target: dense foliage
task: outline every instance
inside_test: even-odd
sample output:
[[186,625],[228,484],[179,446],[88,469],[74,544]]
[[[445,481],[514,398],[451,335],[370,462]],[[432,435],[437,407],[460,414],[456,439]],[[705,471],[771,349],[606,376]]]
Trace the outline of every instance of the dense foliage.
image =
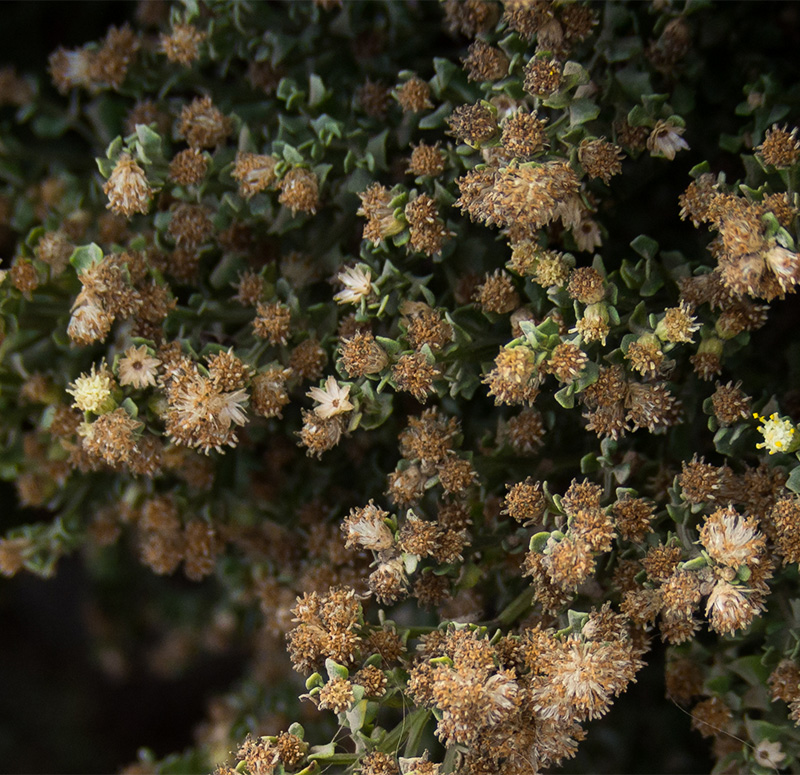
[[51,53],[48,79],[0,70],[0,236],[8,250],[0,276],[0,473],[37,520],[2,529],[0,572],[53,575],[62,556],[81,550],[90,576],[103,588],[124,588],[132,555],[159,576],[184,574],[202,593],[155,585],[145,613],[107,606],[93,626],[106,654],[121,654],[146,617],[164,632],[154,668],[177,671],[197,650],[246,652],[247,675],[213,706],[192,750],[158,761],[145,754],[128,772],[313,773],[530,773],[564,764],[647,663],[655,640],[666,643],[665,694],[712,743],[717,772],[800,770],[799,429],[800,348],[796,337],[799,148],[796,76],[780,55],[772,6],[758,23],[749,4],[504,1],[260,3],[186,0],[180,4],[141,3],[135,19],[96,42]]

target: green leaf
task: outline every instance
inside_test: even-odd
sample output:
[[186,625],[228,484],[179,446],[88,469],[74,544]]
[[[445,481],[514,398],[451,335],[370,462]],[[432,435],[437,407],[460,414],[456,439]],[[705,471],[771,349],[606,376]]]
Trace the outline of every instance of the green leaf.
[[588,83],[590,79],[589,73],[580,63],[573,61],[567,61],[564,66],[562,73],[563,81],[562,89],[568,90],[577,85],[584,85]]
[[330,93],[326,89],[323,81],[321,77],[315,74],[311,74],[309,77],[309,90],[308,103],[310,107],[315,108],[327,99]]
[[372,155],[375,160],[376,165],[383,170],[387,169],[386,150],[386,143],[389,131],[387,128],[380,133],[369,140],[366,147],[366,152]]
[[152,163],[163,158],[162,141],[160,135],[148,126],[140,124],[136,125],[136,133],[138,140],[137,146],[138,154],[144,163]]
[[444,92],[449,85],[453,78],[460,70],[450,59],[438,58],[434,58],[433,62],[434,68],[436,74],[431,82],[431,89],[434,95],[437,99],[441,99]]
[[543,550],[551,536],[551,532],[543,531],[532,536],[529,542],[529,551],[540,553]]
[[451,114],[453,107],[449,101],[443,103],[433,112],[428,114],[421,119],[418,125],[420,129],[437,129],[443,127],[446,119]]
[[792,491],[796,493],[800,494],[800,466],[796,466],[790,473],[786,483],[786,487]]
[[71,265],[75,268],[79,275],[86,269],[101,262],[104,256],[102,248],[94,243],[77,247],[72,254],[69,260]]
[[403,349],[403,345],[394,339],[381,336],[376,336],[375,338],[376,342],[382,346],[390,355],[394,355]]
[[309,754],[307,758],[311,761],[316,761],[326,763],[324,764],[350,766],[359,760],[359,754],[339,753],[335,753],[335,743],[329,743],[322,746],[314,746]]
[[719,141],[719,146],[721,149],[731,153],[738,153],[743,145],[743,140],[740,136],[721,133]]
[[106,150],[106,159],[113,161],[118,157],[122,150],[123,146],[123,140],[121,136],[117,136],[109,145]]
[[70,122],[68,117],[65,113],[64,115],[38,115],[32,123],[33,130],[36,135],[42,138],[51,139],[59,137],[65,133],[69,127]]
[[570,626],[574,633],[580,633],[589,618],[589,614],[585,612],[577,612],[571,609],[567,613],[569,626]]
[[309,691],[320,686],[325,685],[322,677],[317,671],[310,676],[306,679],[305,684],[306,689]]
[[[352,733],[355,733],[362,729],[367,715],[368,702],[365,698],[354,705],[350,710],[346,711],[345,715],[349,727]],[[363,692],[363,687],[357,687],[362,689]]]
[[133,400],[127,396],[121,404],[121,406],[131,417],[136,418],[138,417],[138,407]]
[[619,37],[615,36],[609,40],[605,53],[605,57],[608,62],[618,62],[630,60],[639,54],[642,50],[642,39],[637,35],[625,37]]
[[326,146],[330,144],[334,137],[342,139],[343,133],[343,125],[338,121],[327,114],[323,114],[309,122],[317,135]]
[[575,389],[573,384],[570,384],[559,390],[554,397],[561,406],[567,409],[573,408],[575,404],[574,393]]
[[630,244],[631,248],[646,259],[652,259],[657,255],[659,247],[659,243],[652,238],[645,235],[638,235]]
[[689,176],[696,180],[699,176],[703,174],[710,173],[711,169],[709,164],[706,160],[692,167],[692,168],[689,172]]
[[629,112],[627,118],[628,124],[633,127],[644,126],[651,126],[653,122],[651,117],[642,105],[635,105]]
[[569,109],[570,121],[570,126],[578,126],[597,118],[600,112],[600,107],[590,99],[586,98],[579,98],[571,102]]
[[598,470],[600,466],[598,462],[597,457],[594,453],[588,453],[581,458],[580,463],[580,470],[582,474],[590,474]]
[[330,658],[326,658],[325,665],[330,681],[331,680],[338,678],[346,680],[349,676],[349,672],[347,668],[339,664]]
[[650,79],[649,73],[639,70],[632,66],[626,66],[620,70],[614,75],[626,96],[634,102],[638,102],[643,94],[650,93],[653,91]]
[[286,143],[283,147],[283,156],[286,162],[292,165],[301,165],[304,161],[303,156],[292,146]]

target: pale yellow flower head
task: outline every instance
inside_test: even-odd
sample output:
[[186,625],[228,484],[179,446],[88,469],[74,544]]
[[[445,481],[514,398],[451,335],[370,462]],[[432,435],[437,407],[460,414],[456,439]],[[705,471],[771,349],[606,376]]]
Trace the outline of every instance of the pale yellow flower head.
[[112,410],[117,406],[112,394],[115,385],[113,378],[103,363],[98,371],[94,363],[89,374],[83,374],[73,382],[71,387],[66,391],[74,397],[73,406],[84,412],[90,412],[100,415]]
[[796,428],[792,422],[774,413],[767,419],[754,413],[754,417],[762,423],[757,429],[764,438],[763,442],[756,444],[757,449],[766,449],[771,455],[782,452],[790,452],[797,448],[798,437]]
[[130,385],[135,388],[143,388],[156,385],[157,368],[160,364],[160,360],[149,355],[146,346],[136,347],[131,346],[126,350],[123,358],[119,361],[118,370],[120,385]]

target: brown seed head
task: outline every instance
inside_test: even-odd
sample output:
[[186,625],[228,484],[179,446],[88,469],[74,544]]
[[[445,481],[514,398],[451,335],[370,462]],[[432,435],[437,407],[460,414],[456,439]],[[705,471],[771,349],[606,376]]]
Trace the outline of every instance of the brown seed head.
[[269,303],[257,302],[257,316],[253,322],[253,328],[255,335],[266,340],[273,345],[286,345],[290,332],[291,314],[290,309],[284,304],[279,302]]
[[417,176],[424,176],[435,177],[441,174],[445,168],[445,158],[443,153],[439,148],[438,142],[434,145],[428,145],[421,141],[418,146],[414,147],[411,156],[409,160],[408,173]]
[[643,150],[646,146],[649,135],[649,129],[645,126],[632,126],[628,122],[626,117],[620,121],[616,122],[614,126],[617,141],[630,152],[637,153]]
[[426,194],[421,194],[405,206],[405,216],[408,222],[410,231],[409,249],[421,252],[429,256],[433,256],[441,253],[444,242],[450,235],[439,215],[438,207],[434,199]]
[[275,168],[278,161],[273,156],[243,152],[238,152],[236,158],[235,164],[232,175],[239,183],[239,195],[245,198],[249,198],[271,186],[276,180]]
[[259,415],[266,418],[282,418],[282,410],[290,401],[286,387],[286,383],[291,373],[288,369],[284,369],[279,366],[274,366],[253,377],[251,384],[251,403],[254,411]]
[[562,83],[562,68],[558,60],[535,57],[529,61],[524,70],[524,89],[533,96],[544,97],[550,96],[560,88]]
[[720,424],[723,428],[743,420],[749,419],[751,415],[751,398],[740,389],[741,381],[734,384],[730,382],[725,385],[717,383],[717,387],[712,397],[712,405],[714,414]]
[[189,105],[184,106],[181,110],[178,127],[179,135],[184,138],[191,147],[200,149],[207,148],[213,148],[224,143],[233,130],[233,122],[213,105],[209,96],[195,98]]
[[546,122],[538,118],[536,113],[529,113],[520,110],[513,113],[505,120],[502,126],[502,145],[506,152],[514,157],[526,159],[544,150],[548,143],[545,128]]
[[554,9],[552,5],[544,0],[506,0],[504,6],[503,19],[513,31],[518,32],[520,36],[526,40],[530,40],[549,23],[554,20]]
[[70,257],[74,249],[74,245],[69,240],[65,232],[59,230],[46,232],[39,241],[36,248],[37,256],[50,267],[51,276],[55,277],[63,272],[68,265]]
[[433,108],[430,86],[418,76],[414,75],[404,83],[395,88],[395,96],[402,108],[404,112],[412,112],[416,113]]
[[581,42],[590,36],[598,21],[597,13],[591,6],[571,3],[560,7],[560,20],[563,27],[565,37],[570,41]]
[[354,697],[352,689],[352,684],[349,680],[337,677],[331,680],[320,690],[318,707],[321,709],[330,709],[335,713],[339,713],[348,709],[354,701]]
[[509,60],[505,53],[500,49],[492,46],[481,39],[477,39],[468,47],[468,56],[462,61],[467,74],[468,80],[482,82],[500,80],[508,74]]
[[624,156],[622,149],[602,138],[593,140],[585,139],[581,143],[578,150],[578,157],[581,164],[588,175],[595,178],[600,178],[604,183],[608,184],[611,178],[622,171],[621,161]]
[[384,119],[391,103],[391,97],[390,90],[386,85],[379,82],[373,82],[368,78],[356,91],[356,100],[358,105],[365,114],[370,117],[379,120]]
[[376,342],[374,337],[370,332],[362,331],[356,331],[352,337],[341,342],[341,349],[344,368],[352,379],[369,374],[378,373],[384,369],[388,363],[388,356],[384,349]]
[[289,171],[279,183],[280,192],[278,201],[291,210],[294,216],[298,211],[315,215],[319,204],[319,182],[316,175],[312,170],[298,167]]
[[138,37],[126,22],[121,28],[110,26],[100,48],[92,54],[89,60],[89,73],[92,89],[96,91],[98,87],[105,86],[118,90],[126,78],[128,69],[135,56],[140,44]]
[[103,187],[104,193],[108,196],[109,200],[107,207],[115,213],[129,217],[136,213],[146,214],[148,212],[153,191],[148,182],[144,170],[126,153],[122,153],[119,157],[111,174]]
[[485,275],[483,283],[475,289],[474,298],[477,304],[486,312],[498,314],[508,314],[518,307],[520,303],[519,295],[514,287],[511,277],[501,269],[497,269],[494,273]]
[[499,17],[499,8],[497,3],[484,0],[445,0],[444,4],[445,14],[445,23],[448,30],[453,34],[459,34],[469,37],[473,37],[482,32],[486,32],[494,26]]
[[559,382],[570,384],[578,377],[588,361],[588,356],[576,345],[570,342],[562,342],[553,349],[547,362],[547,370],[557,378]]
[[540,370],[536,363],[535,355],[528,347],[517,347],[513,348],[502,348],[495,360],[495,367],[481,380],[489,386],[489,396],[494,395],[496,404],[532,404],[539,392],[538,387],[541,377]]
[[756,148],[756,153],[766,165],[781,169],[786,169],[795,165],[800,159],[800,142],[797,138],[797,127],[788,132],[786,128],[780,128],[775,124],[771,129],[767,130],[765,138],[762,144]]
[[246,271],[240,275],[238,283],[233,286],[237,289],[237,293],[233,298],[239,303],[244,306],[255,306],[261,298],[264,286],[264,279],[261,275],[251,271]]
[[642,498],[635,498],[627,496],[621,500],[616,502],[611,509],[616,521],[616,527],[621,537],[625,540],[637,543],[643,541],[646,535],[653,530],[651,523],[656,506]]
[[401,356],[392,369],[392,378],[396,382],[398,390],[409,392],[421,403],[426,402],[433,389],[433,381],[440,376],[440,370],[433,364],[429,364],[423,353],[417,352]]
[[195,248],[207,241],[214,231],[214,226],[211,216],[211,211],[203,205],[181,202],[172,211],[168,231],[178,247],[184,247],[188,249]]
[[594,267],[583,267],[572,270],[567,288],[570,297],[584,304],[593,304],[601,301],[605,296],[606,291],[604,278]]
[[169,178],[180,185],[188,186],[200,183],[205,177],[208,167],[208,159],[202,152],[194,148],[189,148],[177,153],[170,163],[169,170]]
[[664,362],[664,354],[656,336],[645,334],[636,341],[630,343],[625,356],[633,370],[650,379],[656,379]]
[[507,493],[504,499],[504,510],[500,513],[505,514],[526,526],[540,522],[545,514],[547,504],[541,488],[541,483],[529,476],[525,481],[515,484],[506,484]]
[[404,314],[401,322],[406,329],[406,339],[411,347],[418,350],[427,344],[433,351],[440,350],[452,341],[453,335],[452,326],[442,317],[441,313],[424,303],[414,304],[413,309],[410,302],[405,308],[401,305],[401,310]]
[[712,202],[718,193],[716,176],[710,173],[704,173],[689,184],[685,191],[679,198],[679,204],[681,205],[680,216],[682,220],[689,218],[695,227],[709,220],[710,207]]
[[291,353],[288,366],[299,378],[313,381],[318,380],[327,361],[327,354],[315,338],[311,337],[299,343]]
[[800,698],[800,667],[791,659],[782,659],[769,676],[768,681],[771,691],[771,696],[773,700],[781,700],[788,703],[797,702]]
[[180,64],[188,67],[199,58],[199,47],[207,39],[207,32],[199,30],[191,24],[175,24],[170,35],[161,34],[160,39],[161,49],[170,62]]
[[506,427],[506,438],[516,454],[523,456],[534,454],[544,444],[545,428],[541,413],[533,407],[524,409],[517,416],[509,418]]
[[32,260],[21,257],[17,257],[9,271],[9,278],[14,287],[22,293],[26,298],[30,299],[32,292],[38,288],[40,281],[35,267]]
[[493,111],[483,103],[477,103],[473,105],[460,105],[454,109],[447,121],[450,128],[450,133],[456,137],[462,142],[474,147],[480,146],[494,137],[498,129],[496,117]]

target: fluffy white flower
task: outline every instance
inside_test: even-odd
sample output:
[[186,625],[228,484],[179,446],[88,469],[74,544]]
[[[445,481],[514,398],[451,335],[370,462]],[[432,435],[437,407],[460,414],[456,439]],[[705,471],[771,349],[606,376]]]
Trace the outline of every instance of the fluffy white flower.
[[668,121],[660,120],[656,124],[647,140],[647,147],[653,157],[663,157],[669,160],[673,160],[677,152],[684,149],[688,150],[689,146],[682,136],[685,131],[683,127],[677,126],[670,123]]
[[350,385],[340,386],[334,377],[328,375],[324,388],[314,387],[310,389],[306,395],[316,401],[319,405],[314,408],[315,414],[322,419],[328,419],[336,415],[351,411],[355,406],[348,400]]
[[361,298],[365,297],[372,291],[371,280],[371,275],[368,268],[363,268],[360,266],[348,268],[338,274],[337,279],[345,286],[343,290],[334,296],[334,300],[341,304],[349,303],[358,304]]

